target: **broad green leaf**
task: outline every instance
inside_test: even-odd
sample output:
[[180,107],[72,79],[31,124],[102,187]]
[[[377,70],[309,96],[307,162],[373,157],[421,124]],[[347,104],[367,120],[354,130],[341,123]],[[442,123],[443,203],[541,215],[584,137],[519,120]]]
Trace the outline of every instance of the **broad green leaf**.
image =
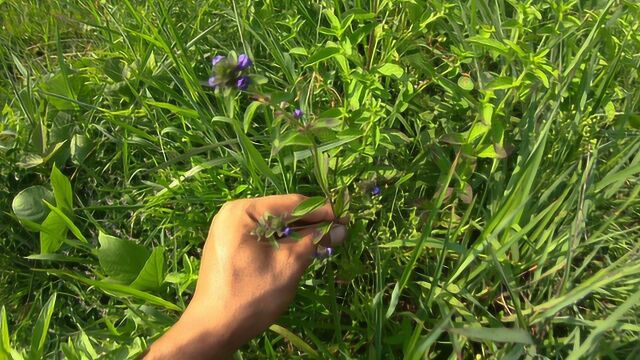
[[61,210],[57,207],[52,205],[47,201],[43,200],[44,203],[51,211],[56,213],[65,223],[71,232],[80,240],[86,244],[88,242],[86,238],[81,232],[75,225],[72,220],[68,218],[66,214]]
[[319,196],[315,197],[312,197],[305,200],[301,203],[292,211],[291,216],[294,217],[302,217],[310,213],[324,205],[326,202],[326,198]]
[[0,359],[9,359],[10,357],[11,349],[7,317],[6,311],[4,305],[0,309]]
[[312,56],[311,55],[304,66],[310,66],[322,61],[329,59],[338,55],[342,50],[338,47],[322,47],[315,52]]
[[295,47],[289,50],[289,52],[290,54],[301,55],[307,56],[308,54],[307,50],[305,48],[299,47]]
[[474,88],[474,84],[471,78],[467,76],[462,76],[458,78],[458,86],[464,90],[469,91],[473,90]]
[[608,122],[609,121],[611,121],[615,118],[616,114],[616,109],[614,104],[610,101],[604,106],[604,111],[607,117]]
[[70,156],[73,163],[78,164],[83,163],[87,157],[91,150],[92,144],[91,140],[86,136],[81,134],[77,134],[72,137],[70,144]]
[[477,156],[481,158],[503,159],[507,157],[507,154],[504,148],[498,144],[492,144],[488,145],[480,146],[477,150]]
[[393,77],[397,79],[403,76],[404,74],[404,69],[398,65],[389,63],[387,63],[378,68],[378,72],[382,74],[382,75],[389,76]]
[[522,329],[512,328],[494,328],[480,327],[476,328],[466,327],[464,328],[451,328],[446,331],[463,336],[464,336],[472,340],[488,341],[512,343],[533,344],[533,340],[530,334],[526,331]]
[[51,175],[51,184],[53,191],[57,207],[58,207],[70,215],[72,212],[72,195],[73,197],[72,188],[69,179],[63,174],[60,171],[54,164]]
[[270,331],[271,330],[285,338],[292,344],[300,350],[306,353],[312,358],[317,359],[321,359],[318,353],[299,337],[285,328],[281,326],[274,324],[269,327]]
[[78,110],[77,98],[76,96],[77,86],[70,86],[77,84],[77,79],[82,79],[79,77],[75,77],[75,79],[69,79],[62,71],[50,77],[46,82],[41,83],[40,86],[48,101],[58,110]]
[[254,116],[256,111],[259,107],[263,105],[263,103],[259,101],[254,101],[248,105],[246,109],[244,114],[243,125],[243,129],[245,133],[248,131],[251,125]]
[[490,82],[485,86],[485,90],[489,91],[498,90],[502,90],[512,88],[518,85],[515,80],[511,77],[498,77]]
[[45,254],[52,253],[58,250],[66,237],[68,229],[64,221],[57,213],[52,211],[49,214],[42,224],[42,227],[40,233],[40,253]]
[[31,345],[29,357],[34,360],[43,358],[44,347],[51,319],[56,301],[56,293],[54,293],[45,304],[41,310],[33,329],[33,333],[31,337]]
[[98,260],[103,270],[111,279],[128,284],[132,283],[138,276],[150,255],[150,252],[144,247],[133,242],[117,238],[100,232],[98,239],[101,247],[97,251]]
[[474,44],[479,45],[487,49],[492,50],[498,51],[502,53],[506,53],[508,51],[508,47],[504,44],[496,40],[491,38],[487,38],[480,36],[472,36],[466,40]]
[[39,223],[46,218],[50,211],[48,207],[43,202],[43,200],[54,202],[54,194],[49,190],[42,186],[37,185],[25,189],[16,195],[13,200],[12,205],[13,212],[19,219],[23,219],[38,223]]
[[131,285],[134,288],[141,290],[154,290],[160,287],[163,281],[164,275],[164,247],[156,247],[152,252],[148,259],[146,261],[141,271]]

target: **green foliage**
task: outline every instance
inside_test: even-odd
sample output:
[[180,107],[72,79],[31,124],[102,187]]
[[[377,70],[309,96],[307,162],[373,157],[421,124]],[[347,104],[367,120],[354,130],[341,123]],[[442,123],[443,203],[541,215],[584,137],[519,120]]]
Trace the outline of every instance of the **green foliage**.
[[[493,358],[636,358],[640,352],[638,294],[640,218],[639,4],[624,0],[564,1],[322,1],[315,3],[297,1],[109,2],[59,0],[41,1],[0,2],[0,204],[4,210],[0,215],[0,358],[133,358],[173,323],[194,292],[201,246],[212,217],[224,202],[238,198],[297,192],[311,197],[294,214],[301,216],[329,201],[337,214],[350,216],[349,239],[329,261],[313,263],[287,316],[241,350],[243,358],[368,358],[372,359]],[[215,91],[204,85],[211,74],[211,56],[242,53],[251,56],[253,85],[247,92]],[[299,120],[291,114],[297,107],[305,113]]]

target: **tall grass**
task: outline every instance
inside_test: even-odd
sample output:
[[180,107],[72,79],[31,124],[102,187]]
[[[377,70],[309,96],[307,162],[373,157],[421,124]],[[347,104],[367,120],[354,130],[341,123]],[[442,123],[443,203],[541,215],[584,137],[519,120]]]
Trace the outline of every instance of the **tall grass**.
[[[201,246],[210,220],[225,200],[290,192],[328,197],[352,216],[348,243],[330,260],[312,265],[290,310],[275,326],[239,351],[236,358],[367,358],[371,359],[472,358],[597,358],[630,359],[639,358],[640,144],[640,5],[627,0],[553,1],[296,1],[48,1],[0,2],[0,83],[0,217],[0,358],[127,358],[137,355],[177,319],[194,289]],[[213,54],[248,53],[254,60],[255,88],[249,93],[222,95],[202,85],[209,76]],[[54,191],[46,204],[37,196],[26,213],[42,212],[47,220],[27,218],[11,209],[17,193],[38,184]],[[303,131],[284,121],[254,94],[303,109],[311,124]],[[137,258],[131,263],[109,262],[109,246]],[[373,186],[381,187],[381,195],[370,193]]]

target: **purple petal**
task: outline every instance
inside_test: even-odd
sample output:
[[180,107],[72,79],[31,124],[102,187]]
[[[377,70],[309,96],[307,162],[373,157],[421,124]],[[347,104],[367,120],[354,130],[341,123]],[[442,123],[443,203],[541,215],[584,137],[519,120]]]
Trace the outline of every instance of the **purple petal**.
[[244,70],[248,68],[252,65],[252,62],[250,58],[245,54],[240,54],[238,58],[236,69],[240,71]]
[[221,61],[224,60],[225,57],[221,55],[217,55],[213,57],[212,61],[212,65],[214,66]]
[[237,79],[236,86],[239,90],[246,90],[248,87],[251,81],[249,77],[247,76],[243,76]]
[[285,227],[282,233],[283,233],[283,236],[286,237],[290,236],[292,232],[292,229],[289,227]]
[[381,188],[378,186],[376,186],[372,189],[371,194],[374,196],[376,196],[380,194],[381,192]]
[[208,84],[210,87],[214,87],[214,89],[217,85],[217,81],[215,77],[213,76],[208,79]]
[[299,119],[304,115],[303,111],[301,109],[297,108],[296,108],[293,113],[294,118]]

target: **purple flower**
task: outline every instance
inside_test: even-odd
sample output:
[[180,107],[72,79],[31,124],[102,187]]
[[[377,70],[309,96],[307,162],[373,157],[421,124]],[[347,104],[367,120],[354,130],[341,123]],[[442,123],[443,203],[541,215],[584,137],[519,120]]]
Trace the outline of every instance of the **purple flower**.
[[214,66],[221,61],[224,60],[225,57],[221,55],[217,55],[212,58],[212,65]]
[[217,81],[215,77],[213,76],[208,79],[208,85],[211,87],[215,88],[217,85]]
[[327,257],[333,256],[332,255],[333,251],[332,247],[327,247],[326,249]]
[[296,108],[293,113],[294,118],[296,119],[300,119],[304,114],[302,110],[298,108]]
[[379,186],[375,186],[371,191],[371,194],[374,196],[380,195],[381,193],[381,188]]
[[247,76],[242,76],[238,78],[236,82],[236,87],[240,90],[246,90],[248,87],[251,81],[249,77]]
[[284,228],[282,232],[283,237],[287,237],[291,235],[292,231],[291,227],[288,227],[288,226]]
[[240,71],[244,70],[248,68],[252,65],[252,62],[250,58],[245,54],[240,54],[238,58],[236,69]]

